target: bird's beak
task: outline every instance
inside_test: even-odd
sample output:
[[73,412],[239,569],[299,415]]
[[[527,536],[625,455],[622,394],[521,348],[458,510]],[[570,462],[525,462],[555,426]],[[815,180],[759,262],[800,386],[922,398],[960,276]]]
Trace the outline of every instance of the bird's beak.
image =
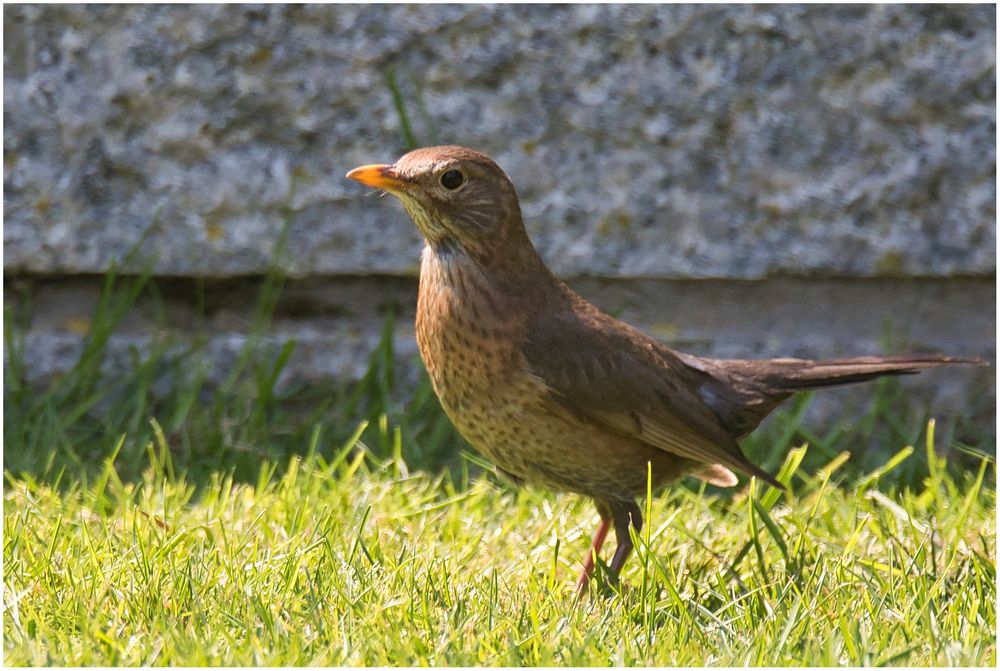
[[372,164],[356,168],[347,173],[346,177],[357,181],[367,186],[392,191],[406,190],[411,184],[407,181],[402,179],[397,172],[394,165]]

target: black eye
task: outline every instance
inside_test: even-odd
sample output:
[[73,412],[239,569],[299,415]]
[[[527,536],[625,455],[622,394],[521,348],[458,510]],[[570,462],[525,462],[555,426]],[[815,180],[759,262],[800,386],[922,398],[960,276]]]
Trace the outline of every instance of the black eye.
[[458,170],[448,170],[441,175],[440,182],[444,187],[450,190],[458,188],[464,181],[464,175]]

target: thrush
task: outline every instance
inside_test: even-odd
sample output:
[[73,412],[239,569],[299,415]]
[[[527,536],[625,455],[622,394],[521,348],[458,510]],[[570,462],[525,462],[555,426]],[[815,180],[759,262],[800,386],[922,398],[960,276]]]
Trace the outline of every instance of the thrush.
[[699,357],[676,351],[596,308],[551,274],[527,236],[514,186],[503,170],[486,155],[456,145],[413,150],[392,164],[368,165],[350,171],[347,177],[397,196],[427,242],[421,260],[415,330],[420,352],[443,409],[461,435],[511,479],[587,496],[594,500],[601,520],[576,585],[585,590],[608,531],[614,527],[618,545],[608,567],[617,576],[633,548],[629,526],[640,532],[643,522],[637,500],[646,493],[648,477],[654,491],[687,474],[722,487],[737,485],[735,471],[754,476],[777,488],[783,485],[745,457],[737,443],[794,392],[908,373],[949,364],[979,362],[939,355],[867,356],[820,361],[787,358],[763,360],[727,360]]

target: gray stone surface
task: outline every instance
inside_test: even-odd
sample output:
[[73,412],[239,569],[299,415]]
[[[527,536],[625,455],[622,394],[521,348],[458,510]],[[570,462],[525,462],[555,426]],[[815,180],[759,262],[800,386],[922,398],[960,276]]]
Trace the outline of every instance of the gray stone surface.
[[847,276],[992,276],[995,271],[995,8],[991,6],[343,6],[45,6],[4,6],[4,273],[98,273],[148,232],[141,249],[160,275],[237,275],[263,271],[287,207],[290,211],[289,248],[281,264],[295,274],[414,274],[419,238],[395,204],[372,197],[342,176],[356,164],[393,159],[403,150],[401,124],[385,74],[394,69],[415,132],[423,143],[456,142],[482,149],[497,158],[518,184],[529,228],[544,256],[561,275],[670,278],[755,278],[782,273]]

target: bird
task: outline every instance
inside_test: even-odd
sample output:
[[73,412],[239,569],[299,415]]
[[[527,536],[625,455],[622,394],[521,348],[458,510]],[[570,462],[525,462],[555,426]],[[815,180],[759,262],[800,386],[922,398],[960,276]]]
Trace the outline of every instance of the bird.
[[687,475],[721,487],[738,485],[737,471],[783,490],[785,486],[746,457],[738,444],[776,407],[796,392],[910,373],[949,364],[982,364],[980,360],[929,354],[865,356],[827,360],[775,359],[715,359],[683,353],[608,315],[577,294],[550,271],[527,235],[513,181],[491,158],[472,149],[451,145],[414,149],[391,164],[364,165],[348,172],[346,177],[397,197],[427,243],[421,255],[415,328],[419,350],[440,405],[459,433],[516,484],[526,483],[591,498],[601,518],[576,583],[577,593],[586,591],[607,535],[613,527],[618,543],[607,569],[617,579],[633,548],[629,527],[638,533],[644,523],[637,500]]

